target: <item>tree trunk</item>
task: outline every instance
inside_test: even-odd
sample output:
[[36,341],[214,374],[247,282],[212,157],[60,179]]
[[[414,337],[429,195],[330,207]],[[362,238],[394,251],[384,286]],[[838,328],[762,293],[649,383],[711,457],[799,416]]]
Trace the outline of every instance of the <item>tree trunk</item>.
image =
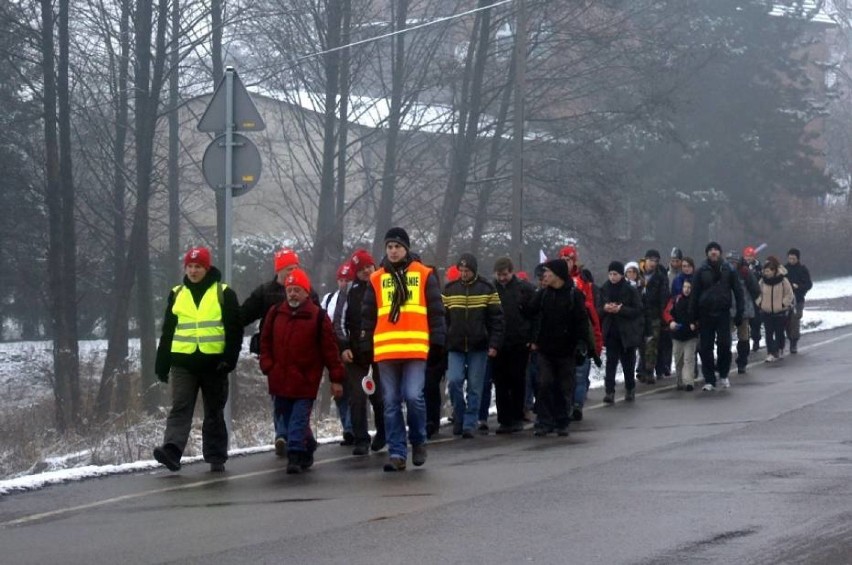
[[[349,50],[341,50],[340,73],[340,105],[338,115],[339,124],[337,158],[336,218],[334,238],[332,244],[338,256],[342,256],[344,248],[346,176],[348,129],[348,107],[350,88],[350,64],[351,60]],[[351,20],[351,0],[342,0],[341,4],[342,16],[341,45],[349,44]]]
[[[395,193],[398,147],[398,141],[402,111],[404,87],[405,59],[405,33],[399,33],[394,39],[392,54],[392,82],[391,99],[387,127],[387,131],[384,166],[382,175],[380,200],[376,218],[376,225],[373,248],[373,255],[378,258],[384,255],[383,243],[385,234],[393,223],[393,208]],[[394,20],[394,31],[400,31],[406,28],[407,15],[409,0],[399,0],[398,4],[391,6],[397,10]]]
[[[118,99],[115,111],[115,144],[113,150],[113,277],[112,307],[114,310],[119,288],[121,268],[126,252],[126,185],[125,168],[129,110],[128,95],[128,87],[130,52],[130,11],[129,0],[122,0],[119,29],[120,50],[117,83]],[[114,358],[122,360],[116,370],[102,373],[96,404],[95,414],[98,419],[104,420],[111,410],[122,413],[130,402],[131,386],[127,360],[129,352],[128,344],[129,330],[126,318],[116,326],[112,325],[115,320],[110,316],[107,326],[107,334],[115,344]],[[113,408],[112,400],[116,382],[115,403]]]
[[180,8],[181,4],[179,0],[173,0],[171,19],[171,40],[169,90],[169,119],[168,181],[169,241],[166,272],[168,281],[179,281],[181,276],[180,261],[180,201],[179,132],[179,72],[180,54],[179,50],[180,28]]
[[[442,265],[447,263],[452,235],[457,214],[466,189],[467,179],[478,133],[481,110],[481,94],[490,36],[490,10],[485,10],[476,14],[479,25],[475,24],[471,39],[471,46],[476,45],[474,57],[468,57],[465,70],[465,82],[470,81],[469,93],[462,92],[459,132],[457,138],[457,143],[453,156],[450,175],[442,207],[436,248],[437,264]],[[489,0],[480,0],[478,5],[482,7],[491,4]]]
[[[324,113],[323,149],[317,224],[312,257],[312,274],[319,280],[319,285],[315,284],[315,288],[325,290],[325,284],[331,280],[339,255],[335,255],[330,244],[334,233],[335,219],[335,155],[336,151],[335,134],[337,98],[339,93],[339,83],[340,51],[333,51],[325,54],[325,73],[326,77]],[[341,24],[341,9],[339,1],[331,1],[326,4],[327,16],[326,49],[334,49],[340,45]]]
[[42,36],[41,40],[42,58],[42,68],[44,80],[43,95],[46,179],[45,180],[45,198],[48,212],[49,228],[49,238],[48,261],[50,265],[60,265],[59,272],[49,278],[50,302],[53,326],[53,360],[54,370],[55,426],[60,433],[67,431],[70,425],[71,406],[70,389],[66,373],[66,364],[69,357],[62,349],[63,338],[67,332],[62,304],[64,296],[61,268],[63,261],[62,198],[61,191],[59,145],[59,137],[57,129],[57,93],[55,67],[55,57],[56,53],[53,32],[55,25],[52,0],[41,0]]

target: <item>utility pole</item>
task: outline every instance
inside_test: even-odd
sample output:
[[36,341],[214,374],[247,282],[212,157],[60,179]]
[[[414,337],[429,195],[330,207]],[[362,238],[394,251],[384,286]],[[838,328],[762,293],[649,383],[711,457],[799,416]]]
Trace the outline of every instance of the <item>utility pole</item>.
[[526,0],[516,0],[517,8],[514,51],[516,66],[514,85],[512,185],[512,216],[511,237],[512,257],[517,261],[516,270],[523,270],[523,182],[524,178],[523,163],[524,113],[524,97],[525,87],[527,28]]

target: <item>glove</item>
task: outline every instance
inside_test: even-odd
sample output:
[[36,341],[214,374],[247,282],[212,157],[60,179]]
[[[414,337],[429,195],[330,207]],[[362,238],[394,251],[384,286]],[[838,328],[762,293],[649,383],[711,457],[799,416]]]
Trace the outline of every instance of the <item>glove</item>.
[[429,350],[426,363],[428,368],[439,369],[444,366],[446,355],[445,348],[439,345],[431,344]]
[[592,359],[594,363],[597,368],[601,368],[603,364],[601,359],[599,355],[595,354],[592,358]]
[[164,374],[157,374],[157,378],[160,382],[164,383],[168,383],[169,379],[169,377],[168,373]]
[[228,362],[224,361],[220,361],[216,368],[216,373],[223,377],[227,376],[233,369],[233,368]]

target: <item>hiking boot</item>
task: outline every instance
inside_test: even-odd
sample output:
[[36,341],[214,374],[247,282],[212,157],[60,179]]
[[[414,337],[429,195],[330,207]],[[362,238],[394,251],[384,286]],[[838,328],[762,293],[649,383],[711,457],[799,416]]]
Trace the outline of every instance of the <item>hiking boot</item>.
[[464,430],[460,436],[464,439],[471,439],[475,438],[473,430]]
[[789,347],[790,354],[797,354],[797,344],[798,340],[791,340],[790,343],[790,349]]
[[426,463],[427,455],[427,449],[425,444],[412,445],[412,461],[414,466],[421,466]]
[[373,439],[370,445],[370,449],[374,452],[377,452],[383,449],[386,445],[386,439],[384,435],[377,434]]
[[500,435],[509,434],[513,433],[514,430],[512,426],[507,425],[503,424],[500,424],[496,430],[496,434]]
[[275,452],[275,456],[282,457],[286,456],[286,449],[287,443],[285,438],[281,437],[277,437],[274,442]]
[[304,459],[305,453],[297,451],[288,451],[287,455],[288,461],[286,469],[286,474],[299,474],[307,467],[304,467]]
[[353,456],[364,456],[369,454],[370,446],[370,442],[357,442],[352,452]]
[[705,384],[702,388],[703,391],[708,392],[712,392],[716,390],[716,388],[714,384],[708,384]]
[[165,466],[171,471],[179,471],[181,467],[180,460],[180,455],[175,447],[170,444],[154,448],[153,455],[156,461]]
[[406,468],[406,462],[404,458],[398,457],[393,456],[389,457],[388,461],[383,468],[384,472],[393,472],[404,471]]
[[489,427],[486,421],[479,421],[477,430],[481,433],[487,435],[489,431]]
[[515,421],[511,426],[511,430],[513,433],[518,432],[522,432],[524,429],[524,425],[523,421]]
[[572,415],[572,419],[575,421],[582,421],[583,419],[583,407],[579,405],[575,405],[573,408]]
[[301,466],[303,470],[311,467],[314,463],[314,454],[317,448],[318,444],[316,440],[312,435],[306,441],[307,452],[302,452],[301,462]]
[[606,392],[603,401],[606,404],[614,404],[615,400],[614,392]]
[[630,389],[625,391],[625,396],[624,398],[625,402],[633,402],[635,399],[635,389]]
[[214,462],[210,463],[210,472],[215,473],[221,473],[225,472],[225,463],[223,462]]
[[691,392],[694,391],[694,386],[691,384],[687,384],[686,386],[685,384],[685,389],[683,389],[687,392]]
[[721,378],[719,379],[719,383],[722,388],[730,388],[731,384],[729,378],[725,377],[727,378]]
[[556,435],[560,437],[565,437],[569,436],[569,432],[567,426],[563,427],[558,427],[556,430]]
[[355,438],[352,432],[345,431],[342,436],[343,438],[339,445],[344,446],[351,446],[355,444]]

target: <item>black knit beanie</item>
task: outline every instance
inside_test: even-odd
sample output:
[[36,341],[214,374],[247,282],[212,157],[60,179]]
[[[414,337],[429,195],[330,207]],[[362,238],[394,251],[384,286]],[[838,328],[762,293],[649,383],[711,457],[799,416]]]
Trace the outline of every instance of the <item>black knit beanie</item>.
[[570,274],[568,268],[567,262],[563,259],[555,259],[545,262],[544,266],[564,281],[570,281]]
[[410,250],[410,243],[409,236],[403,228],[397,227],[392,227],[385,233],[384,242],[385,247],[390,242],[395,242],[403,246],[406,250]]
[[608,272],[616,272],[622,276],[624,276],[624,263],[617,261],[612,261],[608,267]]
[[711,249],[715,249],[719,251],[721,254],[722,250],[720,244],[714,241],[712,241],[706,245],[705,250],[705,255],[707,255]]

